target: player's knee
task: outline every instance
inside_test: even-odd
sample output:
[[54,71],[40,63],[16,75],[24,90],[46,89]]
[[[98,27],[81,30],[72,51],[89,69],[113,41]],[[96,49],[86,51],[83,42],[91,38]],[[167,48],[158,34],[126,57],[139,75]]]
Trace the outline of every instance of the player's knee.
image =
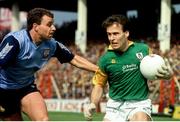
[[110,122],[112,120],[110,120],[106,118],[105,119],[104,117],[103,122]]
[[150,116],[143,112],[139,112],[135,113],[131,118],[128,119],[131,121],[152,121]]
[[49,120],[48,116],[44,116],[46,115],[42,116],[38,116],[37,118],[35,118],[31,120],[38,121],[49,121]]
[[49,121],[49,119],[46,115],[46,117],[43,117],[41,121]]

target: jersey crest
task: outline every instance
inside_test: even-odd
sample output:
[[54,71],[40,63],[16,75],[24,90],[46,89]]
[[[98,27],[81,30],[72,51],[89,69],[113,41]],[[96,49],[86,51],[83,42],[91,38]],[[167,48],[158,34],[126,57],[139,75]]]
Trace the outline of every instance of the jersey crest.
[[136,57],[140,60],[144,59],[143,58],[143,56],[142,52],[138,52],[140,53],[136,53]]
[[50,48],[47,48],[43,50],[43,57],[44,59],[48,58],[48,57],[50,53]]

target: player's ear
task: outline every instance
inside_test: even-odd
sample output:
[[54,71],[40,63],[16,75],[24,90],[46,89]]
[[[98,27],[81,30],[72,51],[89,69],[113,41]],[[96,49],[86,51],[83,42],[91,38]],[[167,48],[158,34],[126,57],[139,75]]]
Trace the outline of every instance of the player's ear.
[[128,37],[129,37],[129,31],[125,31],[125,36]]
[[34,23],[33,22],[33,27],[36,33],[38,30],[38,24]]

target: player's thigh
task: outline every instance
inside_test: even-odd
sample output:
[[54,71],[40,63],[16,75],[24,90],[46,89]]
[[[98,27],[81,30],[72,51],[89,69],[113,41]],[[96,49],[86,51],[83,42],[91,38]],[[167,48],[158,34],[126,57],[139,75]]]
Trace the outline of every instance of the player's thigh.
[[103,121],[121,121],[121,122],[125,120],[126,118],[125,119],[126,115],[126,112],[119,109],[124,105],[124,101],[115,101],[111,99],[109,99],[106,105],[106,113],[104,117]]
[[39,121],[48,120],[48,115],[46,105],[44,100],[40,93],[37,90],[36,92],[32,92],[23,97],[21,101],[22,109],[22,111],[26,113],[31,119],[32,120],[37,120]]

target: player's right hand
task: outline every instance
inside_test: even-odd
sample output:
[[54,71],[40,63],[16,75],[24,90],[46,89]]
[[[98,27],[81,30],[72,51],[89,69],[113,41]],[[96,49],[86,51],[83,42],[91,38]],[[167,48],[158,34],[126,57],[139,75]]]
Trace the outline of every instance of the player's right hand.
[[87,119],[85,120],[91,121],[93,116],[93,113],[97,112],[96,111],[96,105],[94,103],[90,103],[89,106],[88,104],[86,108],[85,106],[84,113],[84,117]]

